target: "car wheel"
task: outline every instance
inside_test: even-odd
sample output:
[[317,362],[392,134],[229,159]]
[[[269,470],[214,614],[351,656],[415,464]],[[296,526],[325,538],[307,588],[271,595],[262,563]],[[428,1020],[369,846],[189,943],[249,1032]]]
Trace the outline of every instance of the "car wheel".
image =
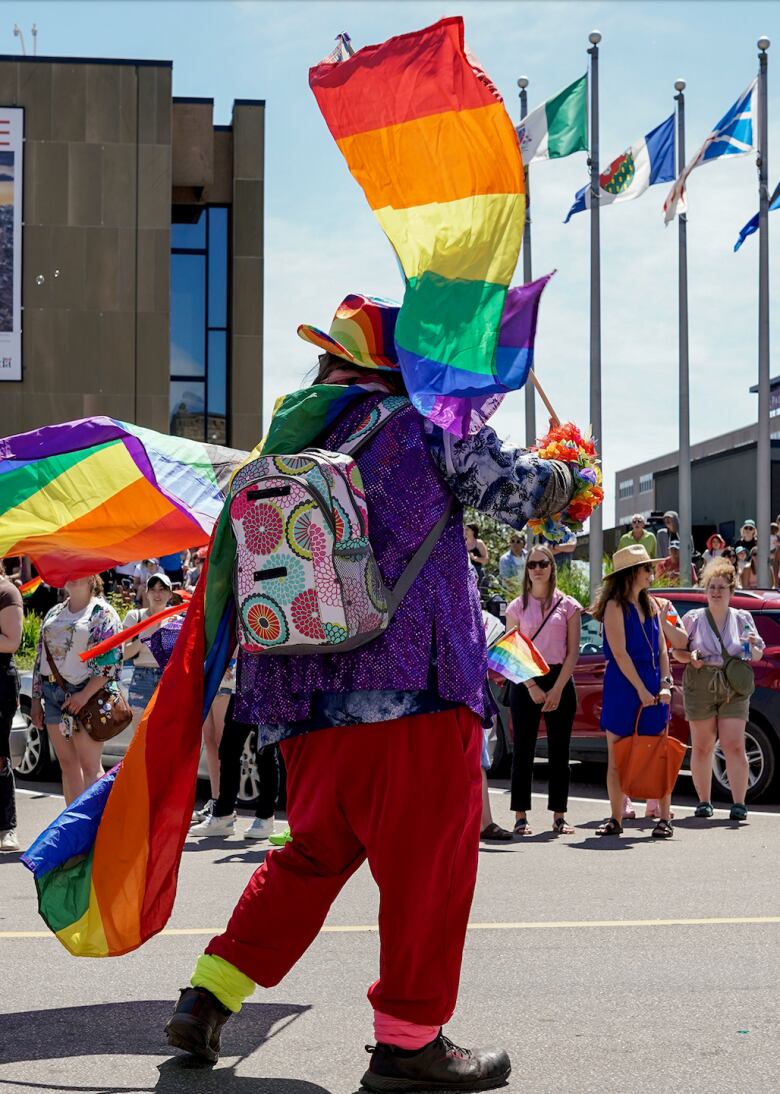
[[256,759],[256,731],[252,730],[247,736],[242,753],[240,763],[240,778],[238,796],[238,803],[244,808],[254,808],[260,793],[260,783]]
[[[749,768],[748,788],[746,797],[748,802],[758,800],[765,795],[774,780],[776,768],[776,744],[765,729],[755,721],[748,721],[746,728],[745,742]],[[714,789],[718,797],[730,799],[731,795],[724,754],[718,741],[713,759],[713,775]]]
[[21,759],[15,768],[15,772],[21,779],[36,780],[44,780],[52,774],[55,768],[50,758],[50,749],[48,735],[45,729],[41,731],[31,723],[28,713],[23,709],[22,713],[27,723],[27,731],[25,749]]

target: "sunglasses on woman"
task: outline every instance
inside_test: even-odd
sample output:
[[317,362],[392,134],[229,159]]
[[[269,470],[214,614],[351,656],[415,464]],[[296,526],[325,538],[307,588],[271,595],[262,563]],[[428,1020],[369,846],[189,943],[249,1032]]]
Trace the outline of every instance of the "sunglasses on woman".
[[527,569],[532,570],[536,568],[543,569],[549,568],[550,564],[549,560],[533,560],[526,563]]

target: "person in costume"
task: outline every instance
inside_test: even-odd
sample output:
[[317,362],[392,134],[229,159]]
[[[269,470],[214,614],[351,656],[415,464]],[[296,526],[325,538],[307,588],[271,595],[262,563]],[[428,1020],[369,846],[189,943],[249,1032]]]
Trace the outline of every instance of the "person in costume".
[[[486,641],[476,581],[463,542],[463,507],[466,503],[515,528],[565,510],[576,489],[572,466],[503,444],[489,426],[461,441],[421,416],[409,403],[372,437],[356,458],[366,492],[371,542],[385,585],[392,587],[423,540],[456,498],[444,530],[384,634],[347,653],[277,656],[239,652],[235,717],[259,726],[260,744],[279,742],[288,774],[288,811],[293,841],[266,858],[245,889],[224,932],[210,941],[165,1028],[170,1044],[210,1061],[218,1059],[222,1027],[259,985],[270,987],[280,982],[315,939],[334,900],[350,876],[367,860],[381,892],[381,973],[369,990],[376,1042],[362,1084],[370,1090],[485,1089],[502,1084],[511,1070],[506,1051],[458,1049],[441,1031],[455,1008],[465,934],[476,878],[482,802],[482,720],[488,712]],[[344,410],[316,441],[317,447],[332,451],[364,425],[387,394],[405,392],[392,338],[399,308],[387,302],[352,294],[340,306],[328,333],[303,325],[298,334],[321,350],[315,392],[335,383],[352,395]],[[425,839],[408,841],[411,806]]]

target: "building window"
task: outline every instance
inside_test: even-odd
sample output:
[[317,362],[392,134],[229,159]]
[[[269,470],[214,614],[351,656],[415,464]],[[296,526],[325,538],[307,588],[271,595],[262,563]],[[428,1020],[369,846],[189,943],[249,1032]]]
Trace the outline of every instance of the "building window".
[[641,475],[639,479],[639,493],[641,494],[651,492],[653,487],[653,477],[652,473]]
[[229,315],[229,224],[227,207],[213,206],[197,211],[195,220],[171,225],[170,354],[170,432],[175,435],[227,445],[229,436],[228,403]]
[[634,493],[634,479],[624,480],[619,483],[618,494],[620,499],[624,499],[631,498]]

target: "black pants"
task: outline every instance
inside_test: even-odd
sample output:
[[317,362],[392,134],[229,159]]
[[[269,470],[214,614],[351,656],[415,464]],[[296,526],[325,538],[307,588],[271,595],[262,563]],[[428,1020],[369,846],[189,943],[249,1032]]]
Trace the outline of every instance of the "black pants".
[[[240,782],[241,757],[247,737],[256,727],[239,722],[234,719],[235,696],[231,696],[226,714],[224,729],[219,749],[220,769],[220,791],[214,811],[216,817],[230,816],[235,808]],[[280,773],[277,745],[270,745],[259,749],[256,754],[257,767],[260,785],[260,790],[255,812],[256,817],[265,819],[274,816],[280,785]]]
[[[542,715],[541,705],[533,701],[526,686],[513,684],[509,692],[514,734],[514,747],[511,783],[511,810],[526,811],[531,808],[532,794],[533,766],[539,727]],[[571,678],[564,687],[558,709],[544,714],[547,732],[549,781],[548,788],[548,810],[563,813],[567,809],[570,778],[569,765],[570,740],[577,705],[574,685]],[[536,680],[537,685],[547,693],[560,675],[561,665],[550,666],[550,673]]]
[[10,755],[10,736],[14,715],[17,708],[19,689],[18,675],[10,657],[0,658],[0,831],[15,829],[17,823],[15,797],[15,787]]

